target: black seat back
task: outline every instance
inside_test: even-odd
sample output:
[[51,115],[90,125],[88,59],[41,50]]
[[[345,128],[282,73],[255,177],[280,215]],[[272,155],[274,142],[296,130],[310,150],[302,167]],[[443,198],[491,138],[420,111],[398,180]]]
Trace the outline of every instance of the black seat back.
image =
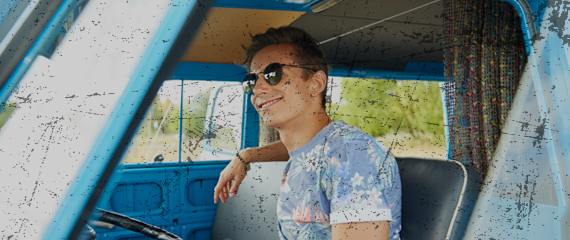
[[[397,158],[402,181],[402,228],[401,236],[403,240],[422,239],[445,239],[451,225],[450,239],[461,239],[477,197],[481,182],[474,169],[464,166],[458,162],[445,160],[431,160],[412,158]],[[277,231],[276,205],[279,194],[279,185],[286,162],[252,163],[252,169],[243,182],[236,197],[218,205],[217,211],[212,232],[212,240],[279,239]]]
[[396,158],[399,168],[402,181],[402,227],[401,236],[402,240],[429,239],[462,239],[463,235],[476,200],[482,183],[474,168],[466,166],[456,161],[412,158]]

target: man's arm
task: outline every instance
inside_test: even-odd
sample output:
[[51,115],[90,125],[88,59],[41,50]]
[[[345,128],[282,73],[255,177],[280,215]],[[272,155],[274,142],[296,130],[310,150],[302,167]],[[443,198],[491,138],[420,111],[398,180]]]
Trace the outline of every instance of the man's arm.
[[332,240],[354,240],[371,239],[388,240],[389,236],[389,221],[378,221],[376,222],[361,222],[355,223],[333,224],[332,227]]
[[[235,156],[221,173],[219,180],[214,190],[214,202],[217,203],[219,198],[223,203],[230,197],[234,197],[238,190],[241,183],[245,177],[246,173],[244,164]],[[287,161],[289,158],[288,150],[282,142],[278,141],[262,147],[244,149],[239,155],[246,163],[257,162],[282,161]]]

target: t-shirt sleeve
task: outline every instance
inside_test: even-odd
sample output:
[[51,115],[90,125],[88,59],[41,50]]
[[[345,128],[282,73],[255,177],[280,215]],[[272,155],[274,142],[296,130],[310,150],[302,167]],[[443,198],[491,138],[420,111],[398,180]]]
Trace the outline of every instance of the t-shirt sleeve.
[[345,136],[345,140],[341,145],[335,155],[338,159],[333,174],[333,181],[330,218],[330,223],[335,224],[357,222],[386,221],[392,221],[392,215],[389,201],[386,193],[391,189],[393,178],[393,169],[390,163],[394,161],[393,157],[386,153],[385,149],[381,148],[377,142],[370,137],[360,136]]

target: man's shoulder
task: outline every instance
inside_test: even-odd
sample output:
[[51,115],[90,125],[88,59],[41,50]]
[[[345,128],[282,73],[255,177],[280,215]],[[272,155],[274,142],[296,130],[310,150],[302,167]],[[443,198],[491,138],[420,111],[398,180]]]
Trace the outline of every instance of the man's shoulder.
[[331,123],[332,125],[327,137],[332,140],[335,140],[341,142],[348,143],[353,142],[351,143],[362,142],[376,142],[373,137],[361,131],[358,127],[347,124],[343,120],[338,120]]
[[390,169],[389,173],[392,174],[397,165],[393,156],[385,146],[373,137],[363,132],[357,127],[349,125],[341,121],[335,121],[335,125],[330,132],[331,137],[334,143],[331,146],[329,153],[332,156],[337,157],[338,162],[343,162],[357,164],[361,164],[364,162],[369,162],[370,164],[378,169]]
[[356,150],[360,149],[364,150],[371,151],[371,149],[376,149],[387,153],[388,149],[380,143],[373,137],[361,131],[358,127],[347,124],[344,121],[338,120],[333,122],[330,130],[328,136],[330,140],[329,141],[332,145],[336,145],[336,147],[340,147],[344,146],[350,148],[346,150]]

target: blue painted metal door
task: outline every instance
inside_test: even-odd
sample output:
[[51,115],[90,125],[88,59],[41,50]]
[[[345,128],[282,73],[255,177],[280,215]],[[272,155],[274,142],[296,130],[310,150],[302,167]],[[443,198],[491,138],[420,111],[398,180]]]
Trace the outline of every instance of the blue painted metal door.
[[[196,239],[209,239],[216,209],[213,199],[213,190],[218,179],[220,173],[226,164],[212,162],[203,164],[160,164],[163,166],[127,166],[117,172],[116,180],[108,183],[107,191],[103,193],[98,203],[98,207],[104,209],[120,213],[163,228],[185,239],[191,240]],[[142,235],[119,227],[113,229],[95,228],[99,239],[119,240],[128,239],[148,239]]]

